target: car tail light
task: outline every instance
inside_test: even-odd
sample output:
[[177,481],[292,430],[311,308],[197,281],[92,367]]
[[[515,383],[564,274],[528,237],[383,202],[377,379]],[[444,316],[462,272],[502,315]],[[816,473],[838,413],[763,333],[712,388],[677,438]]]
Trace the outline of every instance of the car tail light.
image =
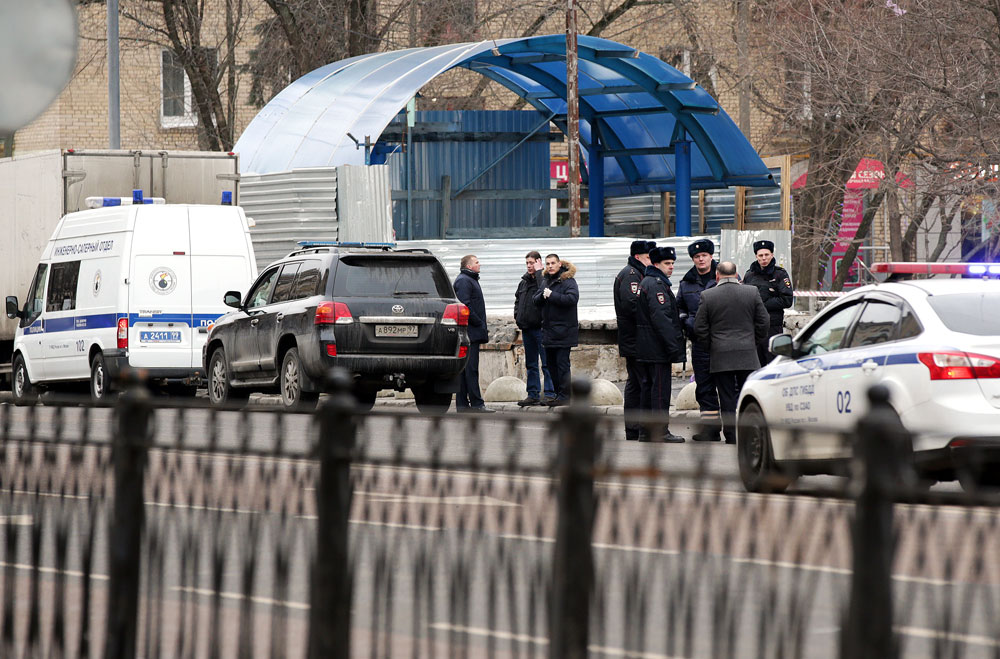
[[323,302],[318,305],[316,310],[314,324],[348,324],[353,323],[353,318],[347,304],[340,302]]
[[128,317],[120,317],[117,322],[117,349],[126,349],[128,346]]
[[459,358],[463,358],[467,357],[468,353],[468,346],[461,346],[459,347],[458,356]]
[[1000,378],[1000,359],[983,355],[956,351],[948,352],[918,353],[918,359],[930,370],[930,380],[988,379]]
[[337,356],[337,348],[335,343],[328,343],[326,346],[326,352],[328,356],[333,357]]
[[468,326],[470,311],[466,305],[459,303],[454,303],[446,306],[442,318],[442,325],[449,325]]

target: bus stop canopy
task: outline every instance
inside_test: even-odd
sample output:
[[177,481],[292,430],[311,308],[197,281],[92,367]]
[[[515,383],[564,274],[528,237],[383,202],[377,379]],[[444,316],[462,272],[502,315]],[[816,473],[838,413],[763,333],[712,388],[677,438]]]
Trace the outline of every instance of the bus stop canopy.
[[[754,149],[717,102],[691,79],[659,59],[614,41],[584,36],[578,38],[579,127],[590,197],[590,235],[603,235],[603,198],[664,191],[677,192],[677,235],[690,235],[690,190],[738,186],[775,186],[772,176]],[[357,139],[377,138],[425,84],[444,72],[461,66],[485,76],[516,93],[541,114],[539,129],[552,122],[566,132],[566,36],[557,35],[455,44],[362,55],[323,66],[296,80],[271,100],[250,123],[233,148],[241,154],[241,171],[262,174],[306,167],[365,163]]]

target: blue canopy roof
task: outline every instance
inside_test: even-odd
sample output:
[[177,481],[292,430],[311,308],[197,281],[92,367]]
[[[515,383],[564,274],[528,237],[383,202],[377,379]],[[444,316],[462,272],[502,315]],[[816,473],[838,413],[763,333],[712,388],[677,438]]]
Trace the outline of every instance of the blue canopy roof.
[[[301,167],[364,163],[364,153],[349,136],[378,136],[418,90],[438,75],[458,66],[473,70],[510,89],[564,130],[566,119],[565,35],[548,36],[457,44],[370,54],[342,60],[312,71],[289,85],[262,109],[240,137],[234,149],[240,153],[243,172],[266,173]],[[605,190],[608,197],[674,189],[675,177],[673,143],[679,140],[691,140],[691,189],[721,188],[733,185],[774,186],[768,169],[732,120],[709,94],[678,70],[656,58],[619,43],[582,35],[578,41],[579,64],[580,132],[584,158],[589,158],[596,133],[604,161]]]

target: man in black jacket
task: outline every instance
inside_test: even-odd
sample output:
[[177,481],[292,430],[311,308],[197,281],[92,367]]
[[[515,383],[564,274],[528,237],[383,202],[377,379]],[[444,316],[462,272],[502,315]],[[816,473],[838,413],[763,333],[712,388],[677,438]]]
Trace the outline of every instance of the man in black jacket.
[[543,290],[535,292],[534,301],[542,310],[542,340],[553,381],[556,395],[546,403],[552,407],[568,405],[570,396],[570,350],[578,344],[579,328],[577,310],[579,298],[579,289],[574,277],[577,270],[573,263],[561,261],[556,254],[548,254],[545,259],[546,272]]
[[717,267],[718,285],[702,295],[694,326],[695,335],[710,352],[711,371],[719,395],[726,443],[735,443],[737,436],[735,424],[736,407],[741,389],[750,373],[760,367],[755,347],[767,334],[769,321],[767,310],[756,291],[738,284],[736,265],[726,260]]
[[638,440],[643,433],[642,425],[634,419],[635,411],[640,410],[643,371],[636,362],[637,353],[636,338],[636,318],[640,284],[650,263],[649,252],[656,246],[654,241],[636,240],[631,243],[630,254],[627,264],[617,275],[614,283],[613,296],[616,316],[619,351],[620,356],[625,358],[627,377],[624,393],[624,416],[626,440]]
[[777,265],[774,255],[774,242],[766,240],[761,240],[753,243],[756,260],[747,271],[743,280],[744,284],[755,286],[758,290],[769,315],[770,322],[767,337],[757,345],[759,363],[763,366],[770,362],[773,357],[768,350],[768,343],[771,336],[784,333],[783,321],[784,309],[791,307],[795,299],[788,272]]
[[[534,295],[539,290],[543,277],[544,263],[538,251],[530,251],[525,258],[527,272],[521,277],[515,295],[515,305],[514,314],[516,325],[521,331],[527,377],[527,397],[517,403],[520,407],[542,405],[546,400],[554,397],[554,389],[545,353],[542,349],[541,320],[541,309],[534,304]],[[539,371],[539,358],[541,362],[541,370],[544,377],[544,398],[540,395],[542,391],[542,384]]]
[[[640,285],[636,322],[637,328],[638,364],[645,372],[641,397],[642,408],[658,413],[663,420],[662,442],[683,443],[685,438],[671,433],[668,423],[671,394],[671,363],[684,361],[686,355],[684,336],[669,278],[673,271],[676,255],[673,247],[659,247],[651,250],[649,257],[651,265],[647,267]],[[647,430],[639,436],[640,441],[649,441],[650,437]]]
[[694,266],[685,274],[680,283],[677,298],[678,311],[687,335],[691,340],[692,363],[696,385],[696,397],[701,415],[702,429],[691,437],[696,441],[716,441],[720,440],[719,400],[711,374],[709,353],[706,347],[700,344],[694,335],[694,320],[698,310],[702,293],[716,285],[716,270],[717,262],[711,257],[714,253],[714,243],[706,238],[692,242],[688,247],[688,251],[694,262]]
[[458,299],[469,308],[470,313],[468,325],[469,347],[466,365],[460,379],[459,390],[456,400],[456,408],[458,412],[477,412],[490,413],[496,411],[486,407],[480,393],[479,376],[479,363],[480,345],[488,341],[488,333],[486,321],[485,301],[479,281],[480,265],[478,258],[474,255],[466,255],[461,259],[460,266],[461,270],[453,285]]

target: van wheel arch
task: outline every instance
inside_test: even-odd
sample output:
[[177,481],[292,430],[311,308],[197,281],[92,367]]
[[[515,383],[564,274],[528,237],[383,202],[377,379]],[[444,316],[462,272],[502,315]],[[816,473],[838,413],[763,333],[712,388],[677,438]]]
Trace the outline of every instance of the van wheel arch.
[[103,353],[103,348],[97,344],[93,344],[90,349],[88,356],[88,364],[92,364],[96,355]]

